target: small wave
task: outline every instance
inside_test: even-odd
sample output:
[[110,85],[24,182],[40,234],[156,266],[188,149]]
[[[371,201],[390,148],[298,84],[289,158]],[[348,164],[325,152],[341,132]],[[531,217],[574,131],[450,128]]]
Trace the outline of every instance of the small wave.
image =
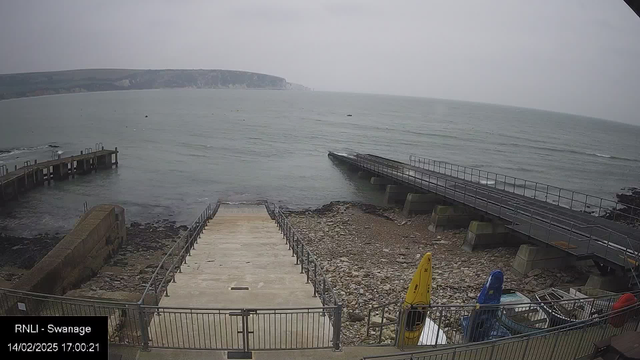
[[20,153],[41,150],[46,149],[59,148],[59,146],[54,144],[49,144],[45,145],[32,147],[22,147],[18,148],[0,149],[0,156],[8,156]]
[[591,153],[587,152],[588,155],[594,155],[598,157],[608,158],[612,158],[612,156],[611,155],[596,153]]

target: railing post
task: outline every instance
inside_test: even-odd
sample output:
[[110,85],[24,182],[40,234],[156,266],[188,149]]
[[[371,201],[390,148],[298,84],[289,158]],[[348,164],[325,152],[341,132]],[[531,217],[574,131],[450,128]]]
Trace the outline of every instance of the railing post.
[[531,337],[527,337],[525,347],[522,356],[522,358],[520,359],[524,360],[526,358],[530,340],[531,340]]
[[142,347],[143,351],[149,351],[149,339],[147,323],[146,319],[146,315],[143,308],[142,308],[141,304],[138,304],[137,308],[138,312],[139,322],[142,340]]
[[314,261],[314,275],[313,292],[313,297],[317,297],[317,262]]
[[301,265],[300,274],[303,274],[304,272],[304,243],[302,243],[301,248],[301,252],[300,250],[299,254],[301,253],[302,254],[297,257],[301,258],[300,265]]
[[307,263],[306,279],[306,283],[309,284],[310,272],[310,253],[311,252],[307,251],[306,263]]
[[[573,210],[573,206],[574,196],[575,192],[573,190],[571,193],[570,208],[572,210]],[[598,216],[600,215],[599,213]]]
[[326,291],[326,279],[323,275],[322,282],[322,288],[321,299],[321,303],[324,305],[322,306],[327,306],[325,305]]
[[333,351],[341,351],[341,342],[340,344],[341,336],[341,326],[342,308],[342,304],[338,304],[334,309],[333,330]]
[[405,327],[407,319],[406,318],[408,313],[407,312],[407,308],[406,310],[403,306],[399,311],[398,321],[398,325],[396,337],[396,347],[397,347],[401,350],[403,350],[405,341],[404,342],[405,334]]

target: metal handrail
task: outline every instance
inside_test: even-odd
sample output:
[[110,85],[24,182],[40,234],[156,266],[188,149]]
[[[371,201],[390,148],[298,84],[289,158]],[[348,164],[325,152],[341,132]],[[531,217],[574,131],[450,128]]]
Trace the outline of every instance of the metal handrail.
[[[411,165],[421,167],[439,173],[460,178],[498,189],[498,183],[500,178],[502,178],[503,190],[506,191],[544,201],[557,206],[561,206],[560,199],[564,199],[570,204],[568,208],[574,210],[574,203],[583,204],[582,211],[586,211],[587,207],[598,206],[597,215],[601,215],[602,210],[614,211],[614,221],[616,213],[636,219],[640,221],[640,208],[635,206],[576,191],[566,189],[544,183],[478,169],[417,156],[411,154],[410,159]],[[626,207],[631,209],[631,214],[621,213],[618,209],[619,206]],[[559,199],[557,204],[548,200],[549,196]],[[526,189],[533,190],[534,196],[528,195]],[[516,190],[519,186],[523,188],[522,194],[519,194]],[[537,197],[538,193],[546,195],[543,200]],[[596,200],[597,204],[588,202],[589,198]],[[610,203],[611,207],[603,207],[603,203]],[[557,194],[549,191],[551,189],[557,189]],[[512,183],[507,181],[508,178],[514,179]],[[481,178],[485,180],[485,183],[480,182]],[[579,200],[584,196],[584,201]],[[462,178],[460,174],[462,168]],[[483,172],[486,176],[481,176]],[[466,171],[470,169],[470,173]],[[493,184],[489,183],[493,180]],[[510,187],[506,186],[509,183]],[[413,165],[416,163],[420,165]]]
[[[468,184],[407,168],[405,164],[397,162],[392,166],[383,161],[376,161],[361,155],[353,158],[343,156],[345,161],[352,162],[365,169],[378,174],[394,177],[401,182],[424,189],[425,184],[427,190],[449,197],[480,210],[503,218],[509,210],[514,213],[513,219],[528,219],[529,224],[533,225],[534,216],[533,215],[534,209],[529,207],[527,212],[514,206],[508,206],[509,202],[513,203],[511,196],[503,193],[493,193],[492,195],[500,199],[498,203],[478,196],[478,192],[486,192],[487,187]],[[584,225],[565,219],[565,226],[550,222],[556,215],[546,214],[546,218],[535,218],[543,223],[536,226],[542,226],[547,233],[546,240],[550,238],[552,231],[565,235],[561,230],[569,231],[569,247],[575,234],[586,237],[589,241],[586,254],[595,254],[591,245],[591,240],[606,247],[605,258],[611,246],[609,241],[596,237],[592,232],[588,235],[582,234],[577,230]],[[530,225],[528,234],[525,230],[524,234],[537,239],[532,233],[532,229]],[[490,210],[490,206],[498,207],[496,211]],[[408,165],[420,169],[425,169],[418,166]],[[613,232],[608,232],[609,239]],[[577,238],[576,241],[584,241]]]
[[[414,308],[422,310],[428,310],[441,315],[448,313],[463,314],[467,314],[473,311],[482,312],[509,309],[516,307],[521,308],[536,308],[542,306],[561,306],[567,309],[576,309],[582,306],[588,307],[592,310],[603,304],[613,305],[616,300],[625,293],[629,293],[637,297],[640,296],[640,290],[637,290],[629,292],[569,299],[542,301],[532,301],[514,304],[512,303],[490,304],[438,304],[420,305]],[[402,317],[402,300],[400,300],[371,307],[368,311],[366,332],[367,338],[374,331],[373,335],[377,335],[377,343],[382,343],[382,334],[383,328],[397,325]],[[378,312],[381,320],[379,324],[372,324],[371,320]],[[384,315],[390,315],[397,316],[397,320],[393,321],[387,321]],[[597,310],[607,310],[608,313],[611,309],[601,308]],[[396,339],[400,330],[396,328]],[[400,314],[396,313],[400,310]]]
[[[600,325],[608,320],[621,319],[625,322],[625,327],[628,323],[635,326],[632,330],[630,327],[629,331],[637,331],[638,323],[627,322],[628,318],[636,318],[640,309],[640,303],[631,306],[616,310],[588,319],[570,323],[550,329],[543,329],[533,332],[508,337],[497,339],[474,342],[424,350],[405,352],[401,352],[393,354],[366,356],[362,360],[373,359],[415,359],[416,356],[429,356],[430,353],[435,353],[442,358],[444,354],[453,352],[454,354],[460,351],[472,351],[469,349],[482,349],[490,347],[492,348],[501,343],[510,343],[528,341],[533,338],[545,336],[551,336],[577,330],[585,330],[591,327]],[[554,352],[556,349],[557,342],[554,346]],[[605,335],[605,330],[602,334]]]
[[[146,286],[144,291],[138,303],[143,304],[145,298],[152,286],[155,298],[156,304],[159,304],[159,290],[163,292],[160,297],[169,292],[164,285],[169,275],[173,276],[175,282],[175,269],[180,270],[181,266],[186,260],[186,254],[190,252],[201,233],[209,220],[215,216],[220,206],[220,202],[217,202],[215,206],[209,204],[197,219],[193,222],[189,228],[174,244],[165,255],[160,262]],[[163,267],[169,256],[173,254],[177,247],[184,242],[179,253],[173,260],[159,283],[156,280],[160,271]]]
[[66,303],[75,304],[73,303],[82,304],[88,304],[86,303],[95,304],[108,304],[124,306],[125,305],[138,305],[134,302],[116,301],[105,300],[87,299],[56,295],[32,292],[28,291],[19,290],[4,288],[0,288],[0,294],[4,293],[20,297],[27,297],[40,300],[49,300],[62,301]]
[[[293,227],[289,222],[287,218],[277,205],[268,203],[267,207],[273,214],[275,220],[283,234],[283,236],[292,251],[292,256],[296,256],[296,264],[300,263],[301,269],[301,273],[306,273],[308,283],[311,276],[311,266],[313,263],[313,280],[314,296],[320,294],[320,299],[324,306],[336,306],[340,304],[334,290],[321,267],[318,266],[318,262],[316,258],[306,245]],[[327,290],[333,301],[332,304],[327,304]],[[318,279],[322,279],[322,288],[318,283]]]

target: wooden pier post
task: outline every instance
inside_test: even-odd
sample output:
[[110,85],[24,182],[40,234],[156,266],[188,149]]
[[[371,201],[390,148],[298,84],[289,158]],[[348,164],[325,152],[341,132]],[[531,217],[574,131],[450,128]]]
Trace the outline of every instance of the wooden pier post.
[[76,171],[75,161],[73,160],[71,161],[72,173],[72,178],[75,179],[75,175]]
[[119,148],[115,147],[115,165],[117,169],[118,166],[118,149]]
[[47,183],[49,187],[51,184],[51,166],[47,166]]

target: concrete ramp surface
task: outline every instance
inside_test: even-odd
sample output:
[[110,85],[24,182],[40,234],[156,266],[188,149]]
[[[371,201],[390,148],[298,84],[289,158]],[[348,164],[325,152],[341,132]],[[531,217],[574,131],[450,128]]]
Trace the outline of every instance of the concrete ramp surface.
[[155,314],[149,328],[151,347],[218,349],[243,349],[246,343],[252,349],[274,349],[331,347],[332,334],[331,317],[332,308],[323,308],[320,299],[313,296],[313,287],[306,283],[306,276],[302,274],[278,228],[267,212],[264,205],[221,204],[216,216],[208,224],[180,272],[175,275],[175,283],[169,283],[169,296],[163,297]]

